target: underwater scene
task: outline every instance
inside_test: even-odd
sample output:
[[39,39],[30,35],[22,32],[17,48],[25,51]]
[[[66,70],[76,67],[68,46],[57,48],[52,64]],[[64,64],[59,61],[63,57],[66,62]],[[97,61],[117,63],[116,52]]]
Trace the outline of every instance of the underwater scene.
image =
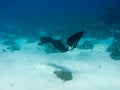
[[0,90],[120,90],[120,0],[0,0]]

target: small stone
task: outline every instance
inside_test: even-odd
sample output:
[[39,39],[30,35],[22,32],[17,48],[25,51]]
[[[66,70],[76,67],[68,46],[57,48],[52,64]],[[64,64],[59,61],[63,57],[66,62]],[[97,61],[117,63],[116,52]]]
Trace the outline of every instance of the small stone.
[[14,84],[11,84],[11,87],[14,87]]
[[97,66],[100,68],[102,68],[102,66]]

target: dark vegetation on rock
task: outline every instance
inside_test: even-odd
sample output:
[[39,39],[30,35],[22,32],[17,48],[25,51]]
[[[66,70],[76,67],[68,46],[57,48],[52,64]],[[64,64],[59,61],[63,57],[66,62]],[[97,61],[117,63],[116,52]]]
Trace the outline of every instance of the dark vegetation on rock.
[[16,40],[11,39],[7,39],[3,41],[3,45],[8,46],[5,48],[11,51],[11,52],[20,50],[20,46],[14,41]]
[[12,39],[8,39],[3,41],[3,45],[9,45],[7,46],[11,45],[14,45],[15,43],[16,42]]
[[120,60],[120,41],[116,41],[114,42],[107,48],[107,52],[110,52],[110,57],[115,60]]
[[115,40],[120,42],[120,29],[118,30],[117,30],[113,32],[115,34],[113,36]]
[[16,44],[9,46],[6,48],[11,51],[11,52],[20,50],[20,46]]

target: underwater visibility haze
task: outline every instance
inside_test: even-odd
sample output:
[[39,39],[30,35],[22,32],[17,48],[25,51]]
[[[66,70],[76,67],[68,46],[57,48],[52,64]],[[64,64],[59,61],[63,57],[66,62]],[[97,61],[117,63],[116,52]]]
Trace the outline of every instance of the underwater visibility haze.
[[0,90],[75,90],[73,89],[82,90],[119,90],[120,86],[120,9],[119,0],[0,0]]

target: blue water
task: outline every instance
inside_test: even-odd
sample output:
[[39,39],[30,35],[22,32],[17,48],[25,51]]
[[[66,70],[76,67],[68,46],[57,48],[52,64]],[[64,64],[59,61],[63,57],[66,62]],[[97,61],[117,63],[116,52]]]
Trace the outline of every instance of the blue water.
[[59,23],[59,18],[65,17],[65,18],[73,16],[71,17],[75,18],[77,16],[79,19],[79,16],[87,16],[94,15],[97,11],[102,5],[113,4],[119,6],[119,0],[1,0],[0,3],[0,21],[6,23],[4,22],[15,23],[24,23],[22,22],[30,23],[34,23],[32,22],[39,24],[37,23],[41,23],[41,21],[46,21],[54,22],[54,20],[58,20]]
[[[101,38],[102,37],[97,35],[103,35],[103,33],[105,37],[107,36],[111,36],[111,31],[110,31],[105,28],[109,27],[111,28],[111,23],[113,27],[112,28],[117,29],[119,29],[120,17],[120,11],[119,0],[1,0],[0,3],[0,32],[1,32],[26,36],[39,37],[39,33],[41,32],[46,33],[51,36],[52,35],[54,34],[66,37],[66,34],[71,34],[75,32],[83,30],[87,31],[85,36],[88,37],[99,37]],[[94,32],[99,33],[93,36],[92,33],[95,33]],[[106,24],[104,25],[99,25],[99,23]],[[103,31],[102,33],[100,32],[101,30],[101,26]],[[100,29],[99,31],[96,29]]]
[[[71,34],[85,29],[86,33],[85,37],[97,37],[104,38],[104,37],[100,35],[109,36],[111,36],[111,31],[106,29],[107,28],[112,26],[112,28],[117,29],[119,29],[120,17],[120,11],[119,0],[56,0],[10,0],[1,0],[0,3],[0,32],[5,33],[16,34],[22,36],[27,36],[38,38],[41,32],[42,33],[46,33],[51,36],[52,35],[59,35],[65,38],[67,37],[66,34]],[[101,26],[100,23],[104,24],[106,24]],[[93,36],[92,32],[93,33],[95,34]],[[99,31],[104,30],[101,32]],[[97,34],[94,33],[95,31]],[[102,30],[101,28],[102,26]]]

